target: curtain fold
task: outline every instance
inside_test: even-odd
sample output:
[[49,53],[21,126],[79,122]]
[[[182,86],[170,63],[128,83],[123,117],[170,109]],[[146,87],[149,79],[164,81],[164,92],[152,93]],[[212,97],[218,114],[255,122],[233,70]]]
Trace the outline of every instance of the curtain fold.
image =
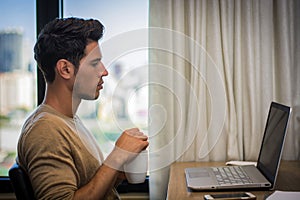
[[261,0],[251,0],[247,1],[235,0],[163,0],[150,0],[149,35],[149,107],[150,119],[149,123],[150,151],[150,199],[166,199],[169,167],[172,162],[188,161],[257,160],[260,143],[262,138],[270,102],[275,101],[291,106],[293,110],[283,155],[283,159],[294,160],[300,160],[300,65],[300,43],[299,39],[300,29],[300,3],[296,0],[285,1]]

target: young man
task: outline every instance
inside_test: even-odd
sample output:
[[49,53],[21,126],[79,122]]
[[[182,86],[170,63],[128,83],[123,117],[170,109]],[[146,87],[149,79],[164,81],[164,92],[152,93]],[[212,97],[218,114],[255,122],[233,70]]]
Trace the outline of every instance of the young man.
[[101,152],[93,137],[75,114],[82,99],[89,100],[97,99],[103,86],[103,78],[109,74],[101,61],[102,56],[98,42],[102,36],[104,27],[99,21],[74,18],[65,19],[56,19],[47,24],[41,32],[34,48],[35,58],[44,76],[46,83],[46,90],[43,103],[30,115],[23,126],[18,145],[18,164],[26,170],[29,176],[37,199],[119,199],[118,195],[114,187],[120,178],[125,177],[121,171],[123,164],[134,157],[148,146],[148,138],[136,128],[125,130],[118,139],[111,154],[104,160]]

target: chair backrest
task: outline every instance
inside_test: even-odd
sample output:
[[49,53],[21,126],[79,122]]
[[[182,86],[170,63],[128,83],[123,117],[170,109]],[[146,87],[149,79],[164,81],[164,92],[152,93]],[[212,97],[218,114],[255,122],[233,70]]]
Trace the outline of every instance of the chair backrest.
[[9,177],[13,187],[17,200],[31,200],[35,199],[34,196],[34,194],[30,180],[27,174],[24,169],[20,167],[16,162],[9,170]]

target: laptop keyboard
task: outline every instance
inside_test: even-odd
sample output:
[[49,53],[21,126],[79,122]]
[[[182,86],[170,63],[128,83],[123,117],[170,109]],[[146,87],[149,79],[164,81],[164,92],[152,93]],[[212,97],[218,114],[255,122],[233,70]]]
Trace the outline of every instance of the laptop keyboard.
[[252,183],[252,182],[248,176],[240,166],[227,166],[225,167],[214,167],[212,168],[217,180],[220,185],[237,184],[243,184]]

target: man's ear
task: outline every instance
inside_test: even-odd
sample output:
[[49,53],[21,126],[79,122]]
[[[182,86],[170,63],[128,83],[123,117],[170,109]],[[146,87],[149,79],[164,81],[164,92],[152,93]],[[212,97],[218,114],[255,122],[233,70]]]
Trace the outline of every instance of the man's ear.
[[72,63],[65,59],[62,59],[58,60],[56,64],[56,68],[58,76],[60,76],[65,79],[71,79],[74,74],[74,65]]

